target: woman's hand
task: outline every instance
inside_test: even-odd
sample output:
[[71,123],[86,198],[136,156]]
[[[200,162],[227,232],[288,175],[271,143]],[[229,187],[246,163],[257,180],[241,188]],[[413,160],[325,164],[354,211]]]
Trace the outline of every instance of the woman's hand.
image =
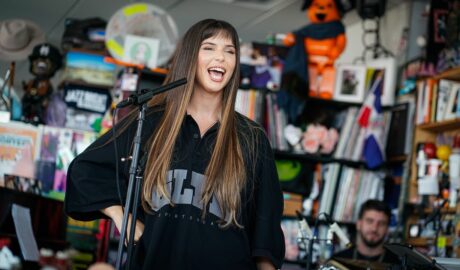
[[269,259],[262,257],[257,257],[256,261],[257,265],[257,269],[260,270],[275,270],[275,268],[272,263],[271,263]]
[[[122,207],[118,205],[114,205],[101,210],[103,214],[104,214],[112,219],[118,231],[121,231],[123,215],[123,211]],[[138,220],[136,220],[136,225],[135,229],[134,242],[138,241],[142,235],[144,230],[144,224],[142,223]],[[128,227],[127,228],[126,238],[129,239],[129,235],[131,222],[131,215],[129,215]]]

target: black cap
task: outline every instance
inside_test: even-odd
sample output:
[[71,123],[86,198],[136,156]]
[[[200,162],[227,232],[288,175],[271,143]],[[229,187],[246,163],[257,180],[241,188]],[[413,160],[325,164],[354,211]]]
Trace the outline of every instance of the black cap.
[[53,65],[54,69],[52,73],[52,74],[62,66],[62,56],[58,48],[48,43],[41,43],[43,44],[39,44],[34,47],[31,55],[29,55],[29,60],[31,63],[36,60],[40,58],[47,59],[51,61]]

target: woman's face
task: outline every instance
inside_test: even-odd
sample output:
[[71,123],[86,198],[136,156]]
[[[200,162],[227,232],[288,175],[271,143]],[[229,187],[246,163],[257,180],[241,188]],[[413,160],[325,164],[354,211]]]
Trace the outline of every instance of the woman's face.
[[196,90],[199,90],[212,93],[218,93],[226,86],[232,76],[235,69],[236,61],[236,54],[235,47],[231,39],[226,38],[222,35],[218,35],[204,40],[201,44],[198,55],[196,79]]

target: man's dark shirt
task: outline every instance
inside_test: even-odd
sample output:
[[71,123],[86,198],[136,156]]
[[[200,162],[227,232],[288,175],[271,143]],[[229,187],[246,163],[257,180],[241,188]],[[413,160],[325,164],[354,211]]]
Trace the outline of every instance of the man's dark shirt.
[[332,259],[339,258],[358,260],[375,262],[379,262],[389,264],[399,264],[400,262],[399,258],[393,253],[390,251],[385,249],[383,254],[382,254],[375,256],[366,256],[360,253],[356,248],[357,247],[352,247],[347,249],[346,249],[339,252],[333,255]]

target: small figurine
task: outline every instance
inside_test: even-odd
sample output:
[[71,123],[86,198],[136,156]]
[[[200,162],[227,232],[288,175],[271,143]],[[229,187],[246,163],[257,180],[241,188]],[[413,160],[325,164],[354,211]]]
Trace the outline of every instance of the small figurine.
[[36,45],[29,57],[30,65],[30,72],[36,76],[35,78],[28,81],[27,83],[23,82],[24,94],[22,100],[23,111],[21,120],[25,122],[36,124],[43,124],[48,100],[53,90],[50,79],[61,66],[62,64],[62,57],[58,49],[47,43]]
[[304,81],[309,83],[309,96],[314,96],[326,99],[331,99],[333,95],[333,91],[335,80],[335,74],[334,63],[343,51],[346,45],[345,28],[341,21],[344,10],[340,0],[305,0],[302,9],[303,10],[307,9],[306,15],[311,23],[308,25],[292,33],[287,34],[283,41],[286,46],[293,46],[286,60],[284,73],[291,71],[299,75]]

